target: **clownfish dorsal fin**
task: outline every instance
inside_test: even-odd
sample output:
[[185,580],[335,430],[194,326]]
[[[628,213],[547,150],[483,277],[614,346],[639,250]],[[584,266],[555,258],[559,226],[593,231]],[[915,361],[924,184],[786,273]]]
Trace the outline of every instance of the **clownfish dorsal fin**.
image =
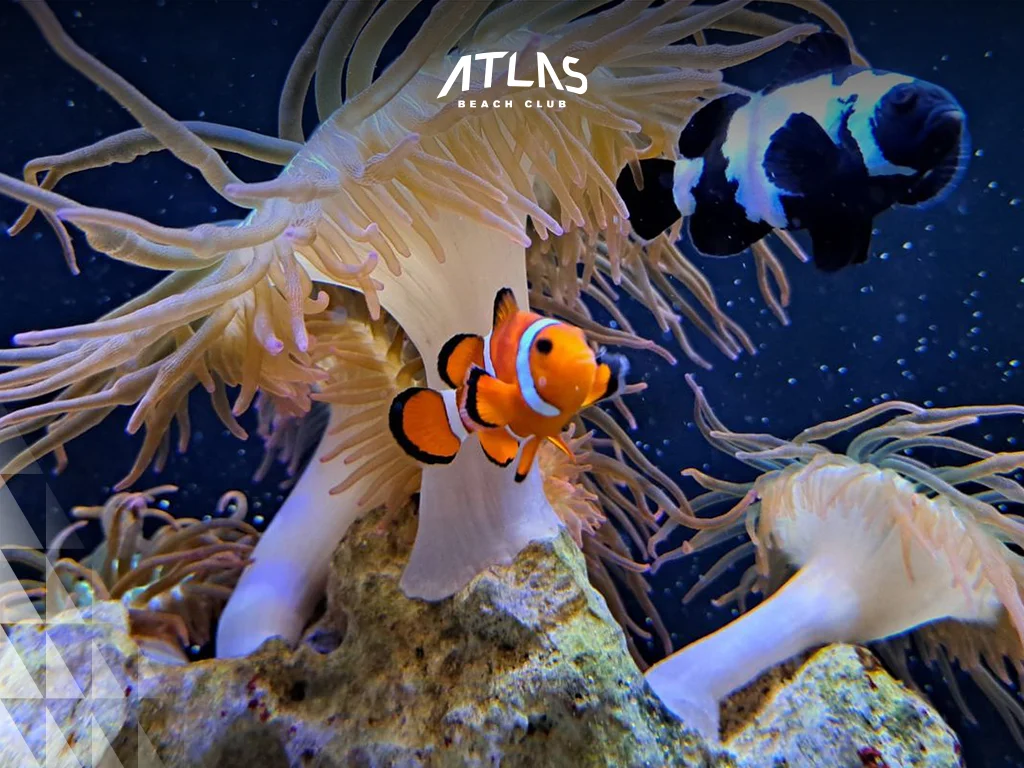
[[505,287],[498,291],[495,297],[493,308],[493,315],[492,328],[497,328],[502,323],[506,321],[519,311],[515,296],[511,288]]
[[848,44],[844,38],[830,31],[823,31],[811,35],[804,39],[793,52],[785,67],[768,87],[762,92],[766,94],[792,82],[806,79],[814,75],[851,66],[852,60]]

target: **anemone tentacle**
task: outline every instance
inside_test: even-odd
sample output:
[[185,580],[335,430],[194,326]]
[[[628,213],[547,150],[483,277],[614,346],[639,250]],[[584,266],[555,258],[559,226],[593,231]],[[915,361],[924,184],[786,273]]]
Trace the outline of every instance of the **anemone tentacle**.
[[[246,568],[260,533],[244,521],[249,508],[245,495],[234,490],[223,495],[216,506],[219,516],[199,519],[172,516],[160,506],[160,497],[175,492],[175,486],[161,486],[143,491],[114,494],[104,505],[73,507],[70,515],[78,520],[56,535],[45,553],[22,546],[3,546],[0,558],[27,566],[43,575],[42,582],[27,579],[11,584],[0,599],[0,612],[8,621],[20,601],[29,600],[38,613],[50,619],[62,612],[81,608],[97,600],[120,600],[128,610],[131,634],[145,654],[168,663],[187,663],[187,649],[211,642],[220,611],[229,598],[242,571]],[[104,537],[98,548],[80,561],[60,556],[71,535],[92,523],[99,523]],[[160,525],[152,536],[143,534],[146,521],[157,521]]]
[[[645,303],[691,357],[702,360],[682,329],[681,312],[730,357],[751,346],[741,328],[721,311],[707,283],[666,240],[642,249],[630,240],[626,210],[612,182],[622,168],[642,157],[675,156],[675,135],[703,100],[723,92],[721,69],[803,37],[815,28],[748,11],[748,0],[730,0],[708,7],[688,3],[560,4],[533,16],[530,31],[512,31],[509,12],[487,4],[441,0],[397,59],[382,68],[381,52],[412,5],[329,3],[288,79],[278,116],[283,141],[176,120],[74,43],[42,1],[25,6],[59,56],[126,107],[144,130],[27,166],[25,181],[0,177],[0,191],[42,211],[57,231],[69,263],[75,264],[64,221],[83,230],[92,248],[129,263],[174,271],[153,290],[90,325],[18,334],[18,342],[38,349],[0,353],[0,392],[15,400],[27,385],[51,394],[53,402],[0,429],[0,441],[29,430],[47,430],[31,449],[65,458],[64,446],[123,404],[136,407],[129,426],[148,430],[137,461],[121,488],[169,453],[168,426],[177,419],[182,449],[188,436],[187,394],[198,383],[212,393],[215,410],[232,432],[245,436],[236,419],[263,392],[298,414],[309,409],[322,372],[311,359],[310,318],[324,310],[328,297],[315,283],[330,283],[362,292],[371,317],[387,311],[427,361],[452,334],[489,330],[491,296],[508,286],[525,307],[530,283],[555,311],[586,316],[580,294],[609,307],[619,289]],[[512,556],[530,539],[553,534],[558,523],[537,482],[506,488],[491,466],[476,467],[479,451],[467,450],[465,466],[429,469],[423,479],[419,542],[410,562],[427,564],[421,577],[403,582],[410,593],[437,598],[453,593],[478,569]],[[135,157],[159,145],[196,170],[226,199],[248,211],[243,219],[177,230],[112,212],[87,208],[52,191],[62,175]],[[521,79],[536,75],[535,51],[576,56],[589,84],[585,94],[561,92],[567,107],[554,111],[528,109],[525,102],[545,95],[538,85],[513,93],[501,63],[494,87],[484,93],[477,67],[463,108],[456,93],[437,95],[456,57],[496,46],[519,54]],[[444,528],[474,498],[486,550],[467,545],[459,557],[445,557]],[[269,182],[247,183],[233,175],[218,151],[240,151],[285,167]],[[526,247],[563,237],[577,238],[577,246],[559,247],[559,284],[527,266]],[[762,291],[780,318],[787,291],[781,269],[763,247],[755,252]],[[674,46],[687,37],[703,45],[705,28],[737,31],[758,39],[735,46]],[[322,123],[307,140],[298,126],[301,102],[313,81]],[[630,334],[606,333],[604,339],[667,352]],[[792,1],[841,27],[829,9],[814,0]],[[513,105],[499,110],[472,105],[481,94]],[[5,478],[29,460],[26,453],[0,471]],[[684,285],[710,319],[702,316],[674,281]],[[576,288],[567,277],[579,262],[584,266]],[[241,387],[233,406],[227,402],[227,387]],[[438,385],[433,366],[427,365],[427,384]]]

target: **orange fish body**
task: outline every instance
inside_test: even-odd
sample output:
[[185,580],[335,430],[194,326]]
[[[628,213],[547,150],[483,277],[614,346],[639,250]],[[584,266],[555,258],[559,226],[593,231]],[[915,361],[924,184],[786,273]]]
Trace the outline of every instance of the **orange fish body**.
[[526,478],[540,444],[547,439],[572,456],[560,435],[570,419],[583,408],[620,392],[628,365],[621,355],[595,355],[580,328],[518,308],[511,290],[506,288],[496,294],[492,332],[486,337],[468,334],[454,336],[443,346],[438,359],[439,375],[453,390],[446,392],[414,387],[399,394],[392,403],[389,424],[396,439],[411,457],[428,464],[445,464],[453,460],[467,434],[476,433],[487,458],[501,466],[509,466],[525,441],[515,475],[518,482]]

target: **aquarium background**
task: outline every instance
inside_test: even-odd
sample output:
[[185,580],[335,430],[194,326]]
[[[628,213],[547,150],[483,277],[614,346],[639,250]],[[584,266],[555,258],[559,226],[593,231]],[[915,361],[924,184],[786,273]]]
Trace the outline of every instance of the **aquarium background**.
[[[1024,352],[1018,332],[1024,324],[1024,264],[1019,233],[1024,219],[1024,107],[1019,68],[1024,2],[834,0],[861,50],[875,66],[932,80],[956,94],[967,111],[974,153],[963,183],[946,201],[926,211],[896,210],[879,217],[870,263],[827,276],[787,255],[784,261],[794,290],[786,328],[762,304],[751,258],[695,259],[729,310],[758,344],[758,354],[729,361],[695,331],[691,338],[715,368],[705,372],[684,358],[673,368],[653,355],[631,354],[635,374],[650,384],[647,392],[629,401],[641,424],[633,437],[661,468],[673,475],[692,465],[731,479],[750,479],[751,470],[710,450],[692,424],[692,398],[682,376],[694,370],[724,422],[738,431],[766,431],[785,436],[883,400],[904,399],[927,405],[1024,402]],[[74,39],[179,119],[202,119],[275,134],[278,94],[289,65],[322,8],[322,1],[106,1],[53,3],[56,12]],[[135,126],[125,111],[57,59],[15,3],[0,4],[0,172],[19,176],[24,162],[38,156],[63,152]],[[97,257],[76,234],[81,276],[69,275],[52,234],[41,218],[14,240],[0,234],[0,339],[20,331],[87,322],[155,283],[157,274]],[[201,390],[193,396],[193,439],[188,455],[173,457],[163,474],[147,472],[136,488],[166,483],[180,485],[170,509],[193,516],[209,513],[222,492],[236,487],[248,493],[254,514],[269,517],[283,499],[280,469],[258,484],[250,479],[262,455],[251,412],[243,422],[254,436],[241,443],[222,430]],[[127,211],[170,226],[185,226],[235,215],[195,173],[164,154],[70,178],[58,190],[89,204]],[[72,505],[101,503],[131,465],[141,437],[124,435],[125,409],[69,446],[70,467],[55,478],[50,459],[11,482],[10,490],[44,539],[60,530]],[[728,621],[728,610],[711,608],[714,587],[684,610],[679,599],[716,556],[673,563],[655,578],[655,597],[678,648]],[[924,674],[919,679],[963,739],[967,766],[1024,766],[1024,759],[990,705],[967,684],[968,699],[982,726],[967,725],[945,692]],[[964,434],[992,450],[1014,450],[1024,431],[1019,419],[1003,419]],[[733,80],[751,88],[765,85],[786,59],[785,49],[735,71]],[[245,179],[266,178],[270,170],[231,154],[228,163]],[[0,198],[0,226],[8,227],[21,207]],[[640,307],[628,312],[643,333],[659,335]]]

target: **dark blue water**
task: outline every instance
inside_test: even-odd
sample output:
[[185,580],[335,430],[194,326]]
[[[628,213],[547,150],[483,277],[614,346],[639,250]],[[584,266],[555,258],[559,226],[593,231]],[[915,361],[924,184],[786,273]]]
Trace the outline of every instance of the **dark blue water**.
[[[750,259],[699,260],[727,307],[759,344],[758,354],[730,363],[694,333],[698,348],[716,367],[698,376],[722,418],[732,427],[790,436],[807,426],[889,398],[939,405],[1024,401],[1024,354],[1018,334],[1024,323],[1024,265],[1019,234],[1024,220],[1024,159],[1019,57],[1024,2],[836,1],[862,51],[875,66],[927,78],[953,91],[968,111],[975,155],[961,187],[941,205],[929,211],[896,210],[879,218],[870,263],[831,276],[786,259],[794,294],[790,327],[784,327],[762,306]],[[209,120],[274,134],[279,90],[291,60],[323,6],[317,2],[60,2],[55,10],[74,38],[178,118]],[[0,172],[17,175],[27,159],[78,147],[135,125],[123,110],[52,55],[20,9],[5,1],[0,8]],[[14,332],[89,321],[155,283],[156,275],[94,256],[79,239],[80,277],[69,275],[50,230],[40,220],[14,240],[0,236],[0,337],[6,342]],[[129,166],[95,171],[63,181],[59,191],[89,204],[123,210],[175,227],[236,215],[199,177],[166,155],[152,155]],[[271,514],[281,500],[279,472],[257,485],[249,480],[262,452],[255,438],[243,444],[224,433],[201,392],[193,398],[193,446],[158,476],[148,472],[136,487],[172,482],[182,486],[172,508],[191,515],[203,515],[229,487],[245,489],[258,513]],[[140,439],[123,434],[125,415],[120,413],[69,446],[71,465],[62,476],[28,475],[15,479],[11,489],[44,537],[46,516],[80,503],[100,503],[132,463]],[[750,479],[747,469],[710,451],[692,425],[689,395],[681,396],[683,374],[695,368],[686,361],[671,369],[655,357],[634,355],[634,367],[651,386],[633,405],[642,425],[634,437],[667,472],[694,465],[733,479]],[[701,602],[684,612],[678,602],[707,560],[670,567],[657,578],[658,601],[679,645],[719,627],[730,616]],[[963,737],[968,766],[1024,766],[1024,761],[991,710],[979,701],[975,711],[990,722],[984,729],[965,726],[938,685],[933,699]],[[964,434],[992,450],[1013,450],[1024,426],[1003,421]],[[785,58],[781,52],[737,74],[746,85],[762,86]],[[268,175],[267,168],[229,155],[230,165],[247,180]],[[0,222],[5,226],[18,215],[19,206],[0,199]],[[657,333],[638,311],[640,328]]]

